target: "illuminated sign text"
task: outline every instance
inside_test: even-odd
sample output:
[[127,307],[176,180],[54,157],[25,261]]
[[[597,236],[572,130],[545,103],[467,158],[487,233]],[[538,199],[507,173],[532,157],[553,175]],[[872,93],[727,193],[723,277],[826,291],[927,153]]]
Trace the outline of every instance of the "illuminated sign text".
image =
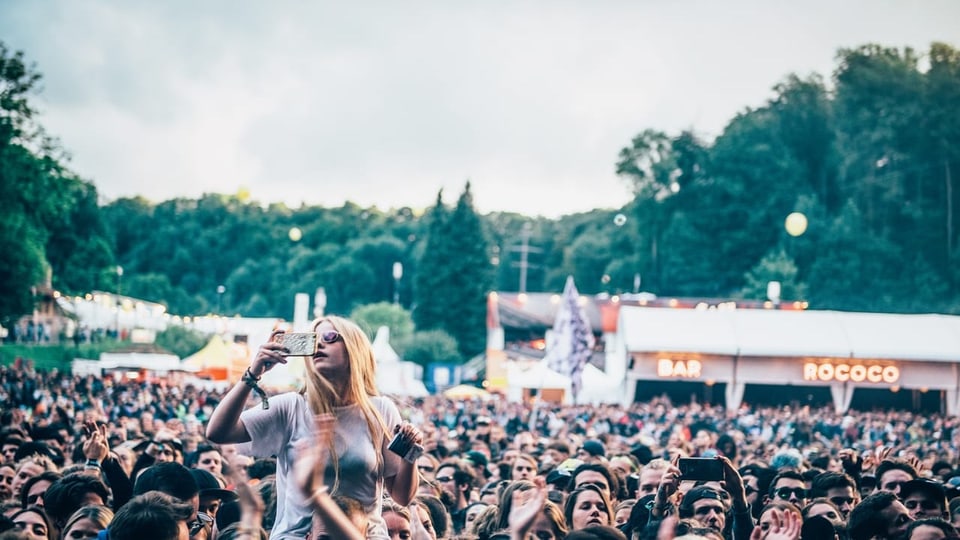
[[886,366],[837,363],[825,363],[805,362],[803,366],[803,377],[805,381],[834,381],[843,382],[850,381],[854,382],[893,383],[898,382],[900,375],[899,369],[895,366],[890,365]]
[[698,360],[690,360],[686,361],[680,360],[675,361],[670,359],[659,359],[657,362],[657,374],[661,377],[684,378],[696,378],[701,376],[702,368],[702,363]]

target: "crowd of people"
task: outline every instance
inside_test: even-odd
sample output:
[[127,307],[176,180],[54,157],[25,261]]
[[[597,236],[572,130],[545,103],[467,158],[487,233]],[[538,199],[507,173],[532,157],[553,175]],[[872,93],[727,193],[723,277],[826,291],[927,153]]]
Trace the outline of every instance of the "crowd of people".
[[[145,540],[272,539],[539,539],[882,540],[960,538],[960,431],[957,418],[892,410],[845,413],[799,406],[745,406],[734,412],[710,404],[672,403],[665,397],[624,407],[615,405],[560,406],[540,401],[409,399],[379,395],[374,384],[376,364],[367,336],[351,321],[331,316],[315,322],[316,345],[312,357],[289,357],[280,338],[264,344],[241,379],[225,392],[37,370],[23,359],[0,369],[0,503],[0,538]],[[306,362],[306,376],[301,391],[270,395],[258,383],[265,372],[285,362]]]

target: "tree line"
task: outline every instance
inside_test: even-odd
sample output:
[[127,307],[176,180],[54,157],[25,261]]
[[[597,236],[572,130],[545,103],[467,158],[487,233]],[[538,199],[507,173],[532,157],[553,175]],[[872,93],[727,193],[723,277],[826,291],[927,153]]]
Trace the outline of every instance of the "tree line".
[[[960,313],[960,264],[957,171],[960,154],[960,52],[948,44],[934,43],[927,52],[870,45],[838,51],[833,74],[791,75],[772,87],[773,95],[765,104],[739,112],[714,141],[707,141],[692,131],[670,134],[646,128],[625,145],[611,165],[633,189],[634,199],[623,208],[598,210],[551,219],[498,212],[480,215],[474,210],[469,182],[452,205],[440,194],[424,213],[406,207],[386,210],[348,204],[338,207],[265,205],[239,194],[207,194],[197,199],[175,199],[154,203],[138,196],[99,204],[95,184],[71,173],[58,143],[43,131],[30,100],[41,77],[35,67],[0,43],[0,273],[0,322],[5,324],[32,309],[34,287],[50,275],[54,288],[69,294],[103,289],[164,303],[171,313],[290,317],[295,294],[325,288],[328,312],[345,313],[373,304],[395,301],[410,313],[418,331],[445,331],[463,359],[483,351],[485,296],[491,290],[519,290],[521,250],[527,249],[526,291],[561,291],[566,275],[573,275],[582,293],[647,291],[663,296],[765,299],[767,281],[780,280],[784,300],[806,300],[812,309]],[[798,237],[787,235],[783,219],[792,212],[803,212],[810,226]],[[403,268],[399,280],[394,277],[395,262]]]

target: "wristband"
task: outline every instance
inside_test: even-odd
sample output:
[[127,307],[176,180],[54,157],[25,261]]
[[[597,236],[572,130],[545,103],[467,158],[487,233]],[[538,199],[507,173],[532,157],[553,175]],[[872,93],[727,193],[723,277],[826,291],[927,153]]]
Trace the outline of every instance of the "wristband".
[[88,459],[85,463],[85,467],[88,468],[93,468],[100,469],[101,467],[100,462],[94,459]]
[[269,402],[266,394],[262,388],[258,385],[259,377],[254,377],[250,371],[249,366],[242,375],[241,380],[247,387],[251,388],[256,395],[261,399],[262,408],[265,410],[269,409]]

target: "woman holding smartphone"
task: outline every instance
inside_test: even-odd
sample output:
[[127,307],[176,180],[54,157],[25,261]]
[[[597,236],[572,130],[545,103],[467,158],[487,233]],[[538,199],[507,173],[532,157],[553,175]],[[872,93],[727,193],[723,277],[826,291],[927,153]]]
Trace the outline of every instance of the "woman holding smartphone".
[[257,383],[262,375],[280,363],[288,363],[287,351],[277,339],[283,332],[275,332],[270,342],[261,346],[255,359],[242,378],[227,394],[211,415],[206,436],[215,443],[250,443],[246,450],[256,456],[277,456],[277,517],[270,539],[301,538],[311,529],[311,507],[292,479],[297,441],[313,441],[316,415],[332,415],[336,421],[335,431],[326,448],[325,484],[332,495],[344,495],[360,501],[369,516],[367,539],[389,539],[380,513],[384,488],[398,504],[407,505],[416,495],[419,483],[415,462],[406,461],[387,448],[395,432],[408,443],[420,443],[422,436],[411,424],[402,422],[396,404],[378,393],[375,383],[376,362],[368,338],[357,325],[346,319],[331,316],[314,321],[313,328],[317,336],[317,346],[312,356],[304,357],[306,378],[303,390],[277,395],[244,411],[251,390],[263,395]]

